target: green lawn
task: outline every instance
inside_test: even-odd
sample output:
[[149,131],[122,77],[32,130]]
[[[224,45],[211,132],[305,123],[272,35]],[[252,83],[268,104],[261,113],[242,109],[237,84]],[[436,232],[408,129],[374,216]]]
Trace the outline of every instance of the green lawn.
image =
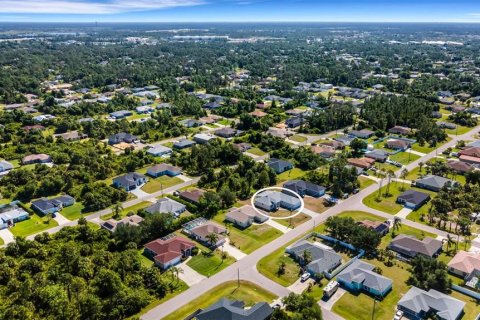
[[292,169],[282,173],[277,176],[277,181],[278,183],[283,182],[289,180],[299,179],[305,175],[307,173],[306,172],[299,168],[294,168]]
[[222,119],[216,123],[218,123],[221,124],[225,126],[230,126],[230,125],[233,120],[229,120],[224,118],[225,119]]
[[363,176],[359,176],[358,179],[358,180],[360,184],[360,189],[362,189],[362,190],[375,183],[377,183],[373,180]]
[[[290,242],[286,245],[282,247],[270,254],[261,259],[257,264],[257,268],[259,272],[268,278],[278,283],[283,286],[287,287],[293,284],[299,277],[300,271],[300,267],[289,255],[285,253],[285,248],[293,243],[299,239],[297,239]],[[285,272],[282,274],[278,274],[279,266],[281,262],[285,262]]]
[[294,135],[288,138],[291,140],[297,142],[302,143],[308,140],[306,137],[299,135]]
[[143,114],[135,113],[135,111],[133,115],[126,118],[126,120],[130,121],[135,120],[146,118],[147,119],[151,119],[151,116],[148,114]]
[[[257,249],[270,242],[282,235],[282,232],[264,223],[260,225],[255,224],[245,229],[241,229],[233,225],[228,229],[229,235],[230,244],[236,247],[244,253],[249,254]],[[216,216],[214,220],[220,223],[223,223],[225,215],[221,214]]]
[[198,309],[207,307],[216,302],[221,298],[225,297],[232,300],[239,300],[244,302],[246,306],[251,306],[259,302],[265,302],[270,303],[277,298],[274,294],[250,282],[242,280],[239,287],[237,287],[237,281],[232,281],[226,282],[214,288],[206,293],[180,308],[173,313],[164,318],[163,320],[173,320],[184,319]]
[[450,135],[462,135],[468,132],[473,129],[473,127],[469,127],[457,125],[457,128],[455,129],[446,129],[445,132]]
[[51,218],[49,222],[49,217],[41,217],[36,214],[32,214],[34,215],[30,215],[30,219],[17,223],[16,223],[14,227],[10,228],[10,231],[16,236],[20,236],[25,237],[37,233],[44,231],[53,227],[58,226],[58,224],[55,220]]
[[4,198],[0,199],[0,205],[3,205],[8,204],[12,202],[12,199],[7,199]]
[[256,147],[252,148],[248,150],[247,149],[247,153],[248,153],[258,156],[263,156],[267,153],[264,152],[260,149]]
[[[125,208],[120,212],[120,219],[126,216],[129,212],[134,212],[135,214],[138,210],[143,209],[153,204],[153,203],[148,201],[144,201],[142,202],[141,202],[136,205]],[[111,213],[101,217],[102,220],[107,220],[112,218],[113,217],[113,213]]]
[[436,147],[430,147],[428,143],[425,143],[424,146],[421,146],[417,143],[413,144],[412,149],[412,150],[427,154],[433,151],[437,148],[449,141],[452,139],[450,137],[446,137],[448,138],[444,141],[439,143],[438,142]]
[[412,153],[406,152],[400,152],[396,154],[389,157],[390,160],[398,162],[405,165],[410,163],[420,158],[421,157],[417,155]]
[[170,177],[165,175],[154,179],[150,179],[141,189],[146,192],[149,193],[154,193],[162,190],[163,189],[169,188],[183,182],[183,180],[177,177]]
[[212,253],[207,249],[202,246],[198,246],[201,250],[198,255],[191,258],[187,263],[187,265],[199,273],[205,276],[211,276],[219,272],[235,262],[236,260],[232,257],[228,256],[222,260],[221,248],[216,250]]
[[78,219],[82,216],[82,211],[84,207],[80,202],[76,202],[74,205],[67,207],[63,208],[61,212],[61,215],[68,219],[72,221]]
[[[378,170],[383,169],[384,173],[384,174],[389,171],[391,171],[395,172],[400,169],[400,168],[391,164],[378,162],[374,165]],[[376,172],[372,171],[374,170],[369,170],[369,173],[374,176],[376,176]]]
[[4,244],[4,240],[0,237],[0,246]]

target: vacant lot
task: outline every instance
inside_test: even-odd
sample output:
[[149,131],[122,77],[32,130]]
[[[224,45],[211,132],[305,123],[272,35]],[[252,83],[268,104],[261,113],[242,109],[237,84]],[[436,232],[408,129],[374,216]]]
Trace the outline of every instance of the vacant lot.
[[141,189],[146,192],[149,193],[154,193],[165,189],[174,186],[183,182],[183,180],[177,177],[170,177],[165,175],[154,179],[150,179]]
[[297,168],[294,168],[292,169],[282,173],[277,176],[277,182],[284,182],[290,180],[300,179],[307,173],[301,169]]
[[[152,202],[147,201],[143,201],[136,205],[125,208],[120,212],[120,216],[119,219],[120,219],[126,216],[129,212],[133,212],[136,214],[138,210],[143,209],[153,204]],[[111,213],[101,217],[102,220],[107,220],[113,217],[113,213]]]
[[421,157],[417,155],[412,153],[406,152],[400,152],[396,154],[389,157],[390,160],[398,162],[405,165],[410,163],[420,158]]

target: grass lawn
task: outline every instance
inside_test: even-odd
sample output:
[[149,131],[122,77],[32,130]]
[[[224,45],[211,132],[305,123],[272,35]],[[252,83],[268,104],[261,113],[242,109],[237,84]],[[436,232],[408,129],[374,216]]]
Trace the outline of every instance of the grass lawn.
[[413,144],[412,149],[412,150],[427,154],[433,151],[437,148],[449,141],[452,139],[449,137],[447,137],[447,138],[445,141],[437,143],[437,146],[435,147],[430,147],[428,143],[425,143],[424,146],[421,146],[417,143]]
[[98,224],[88,221],[87,224],[89,226],[94,230],[97,230],[101,228]]
[[264,156],[266,153],[260,149],[256,147],[255,147],[253,148],[252,148],[246,151],[248,153],[258,156]]
[[414,161],[420,158],[421,157],[417,155],[412,153],[406,152],[400,152],[396,154],[389,157],[390,160],[398,162],[405,165]]
[[50,219],[50,222],[48,217],[41,217],[36,214],[32,214],[34,215],[30,215],[30,219],[17,223],[16,223],[14,227],[10,228],[10,231],[16,236],[20,236],[25,237],[37,233],[44,231],[53,227],[58,226],[58,223],[54,219]]
[[211,253],[210,250],[200,245],[198,246],[201,250],[198,255],[191,258],[186,264],[199,273],[205,276],[210,276],[221,271],[236,261],[233,257],[228,256],[222,261],[222,256],[221,249],[218,249]]
[[293,169],[286,171],[282,173],[277,176],[277,183],[283,182],[288,180],[292,180],[299,179],[305,175],[307,173],[306,172],[299,168],[293,168]]
[[274,294],[250,282],[242,280],[239,287],[237,287],[237,281],[232,281],[226,282],[216,287],[182,307],[173,313],[164,318],[164,320],[173,320],[184,319],[195,311],[200,308],[204,308],[214,303],[223,297],[233,300],[240,300],[244,302],[246,306],[251,306],[259,302],[265,301],[270,303],[277,298]]
[[253,225],[243,231],[235,227],[229,228],[229,234],[230,244],[236,247],[246,254],[249,254],[257,249],[270,242],[282,235],[282,232],[266,224],[260,225]]
[[312,218],[311,217],[303,213],[301,213],[290,219],[275,219],[273,220],[285,226],[295,228],[295,227],[304,223],[310,220]]
[[141,189],[146,192],[149,193],[154,193],[162,190],[162,188],[165,189],[181,183],[183,182],[183,180],[177,177],[170,177],[165,175],[154,179],[150,179]]
[[[395,172],[398,170],[400,170],[400,168],[391,164],[385,163],[381,163],[379,162],[374,165],[378,170],[383,169],[385,173],[391,170],[391,171]],[[376,172],[372,171],[374,170],[369,170],[369,173],[374,176],[376,176]]]
[[[290,242],[285,246],[280,248],[269,255],[266,256],[259,261],[257,265],[257,268],[259,272],[268,278],[278,283],[283,286],[287,287],[293,284],[299,277],[300,267],[289,255],[285,253],[285,248],[293,243],[299,239],[297,239]],[[281,275],[277,272],[279,268],[281,262],[285,262],[285,272]]]
[[[147,201],[143,201],[136,205],[129,207],[123,209],[120,213],[120,219],[126,216],[129,212],[134,212],[135,214],[138,210],[143,209],[153,204],[152,202]],[[113,217],[113,213],[110,213],[110,214],[102,216],[101,219],[103,220],[107,220],[112,218]]]
[[290,139],[290,140],[301,143],[306,141],[309,140],[305,137],[300,135],[294,135],[288,138]]
[[4,244],[4,240],[0,237],[0,246]]
[[78,219],[82,216],[82,211],[84,207],[80,202],[76,202],[74,205],[67,207],[63,208],[61,212],[60,213],[66,218],[72,221]]
[[230,125],[233,120],[229,120],[224,118],[225,119],[220,119],[222,120],[218,121],[218,123],[223,125],[226,126],[230,126]]
[[4,199],[0,199],[0,205],[3,205],[11,203],[12,201],[11,199],[7,199],[3,198]]
[[359,175],[358,180],[360,184],[360,189],[362,190],[366,188],[375,183],[376,183],[375,181],[371,179],[364,176],[360,176]]
[[147,119],[151,119],[151,116],[148,114],[142,114],[134,113],[133,115],[126,118],[126,120],[130,121],[135,120],[146,118]]
[[404,191],[401,190],[402,186],[407,190],[410,189],[416,190],[425,193],[430,193],[432,196],[436,193],[417,188],[413,188],[408,185],[408,183],[403,184],[402,182],[390,182],[389,194],[390,195],[386,196],[387,185],[385,185],[381,188],[380,192],[382,196],[381,199],[377,199],[379,194],[378,189],[363,199],[363,203],[371,208],[379,210],[388,213],[393,214],[397,213],[404,207],[396,202],[397,197]]
[[468,132],[473,129],[473,127],[469,127],[457,125],[457,128],[455,129],[446,129],[445,132],[450,135],[462,135]]

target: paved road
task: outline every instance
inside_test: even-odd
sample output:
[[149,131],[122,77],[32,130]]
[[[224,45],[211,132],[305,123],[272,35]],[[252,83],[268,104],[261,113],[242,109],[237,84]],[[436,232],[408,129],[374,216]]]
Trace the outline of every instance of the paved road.
[[[159,320],[186,304],[224,282],[237,279],[237,277],[255,283],[261,287],[264,288],[281,297],[287,295],[290,291],[286,288],[267,278],[262,275],[257,271],[256,266],[259,260],[282,247],[294,239],[308,232],[314,227],[322,223],[328,218],[350,210],[364,210],[370,212],[387,219],[392,219],[392,215],[366,207],[362,202],[363,198],[375,191],[379,189],[379,184],[373,184],[356,194],[321,214],[319,214],[307,222],[293,229],[267,244],[213,276],[191,287],[187,290],[171,299],[157,306],[140,317],[144,320]],[[417,167],[419,162],[425,162],[433,158],[449,147],[454,147],[459,140],[471,140],[476,133],[480,126],[478,126],[467,133],[463,135],[454,137],[448,142],[435,151],[428,154],[407,165],[406,168],[410,171]],[[446,232],[418,223],[404,219],[402,223],[413,227],[443,236],[445,236]],[[332,319],[336,315],[332,315]]]

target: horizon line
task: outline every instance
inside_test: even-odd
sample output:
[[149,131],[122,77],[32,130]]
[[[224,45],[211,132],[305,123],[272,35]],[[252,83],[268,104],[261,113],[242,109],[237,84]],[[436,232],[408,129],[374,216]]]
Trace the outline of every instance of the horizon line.
[[54,23],[69,24],[88,24],[92,23],[99,24],[117,24],[121,23],[130,24],[146,24],[150,23],[165,24],[188,23],[197,24],[203,23],[222,24],[234,24],[249,23],[251,24],[256,23],[260,24],[265,23],[283,24],[290,23],[298,23],[302,24],[313,23],[344,23],[367,24],[379,23],[384,24],[390,24],[394,23],[405,24],[480,24],[480,21],[347,21],[349,20],[341,21],[319,21],[311,20],[313,21],[277,20],[266,20],[232,21],[180,21],[182,20],[174,21],[110,21],[102,22],[97,20],[87,21],[44,21],[40,20],[34,21],[19,21],[7,20],[5,21],[0,21],[0,25],[5,23],[24,24],[42,24],[49,23],[56,24]]

